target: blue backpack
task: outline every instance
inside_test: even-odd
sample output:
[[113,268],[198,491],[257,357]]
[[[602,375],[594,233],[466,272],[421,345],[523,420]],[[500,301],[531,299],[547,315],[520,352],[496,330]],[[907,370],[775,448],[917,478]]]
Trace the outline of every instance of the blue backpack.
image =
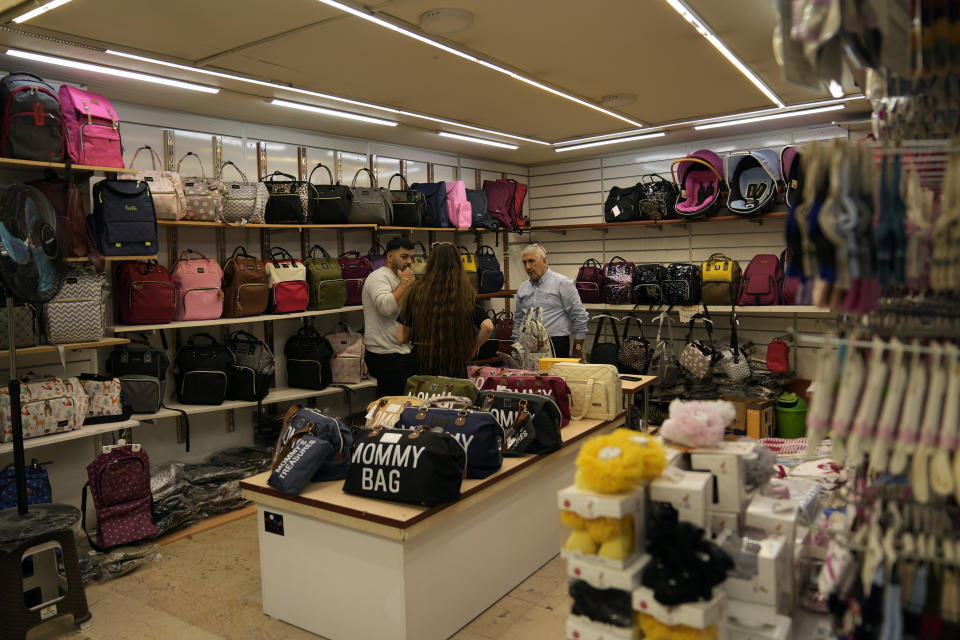
[[499,262],[493,249],[487,245],[479,246],[476,252],[476,265],[479,285],[478,289],[478,293],[492,293],[500,291],[503,287],[504,283],[504,276]]
[[447,211],[446,200],[446,185],[443,181],[434,183],[413,183],[409,188],[422,192],[427,201],[427,208],[422,218],[422,227],[449,227],[450,225]]
[[154,255],[158,250],[158,238],[156,217],[153,203],[147,182],[135,180],[107,179],[95,184],[93,188],[94,209],[92,214],[88,216],[88,223],[100,250],[105,256]]
[[472,228],[498,229],[500,226],[499,222],[492,217],[488,210],[488,202],[486,193],[482,190],[467,189],[466,192],[467,199],[472,208]]

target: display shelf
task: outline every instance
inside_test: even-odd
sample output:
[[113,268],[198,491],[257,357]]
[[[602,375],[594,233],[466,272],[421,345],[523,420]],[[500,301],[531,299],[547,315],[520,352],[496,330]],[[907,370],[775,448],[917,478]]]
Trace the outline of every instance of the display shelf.
[[261,322],[270,322],[280,320],[328,315],[357,311],[362,311],[363,307],[359,305],[327,310],[309,311],[285,314],[271,314],[234,318],[221,318],[208,320],[186,321],[172,322],[164,324],[134,325],[113,325],[107,328],[115,333],[136,332],[142,332],[160,329],[174,329],[224,325],[243,324]]
[[[256,407],[258,403],[253,401],[228,400],[218,405],[205,405],[183,404],[176,402],[169,402],[157,412],[152,414],[133,414],[132,419],[139,421],[147,421],[168,418],[175,418],[181,416],[179,409],[190,415],[221,412],[231,410]],[[355,391],[372,388],[376,388],[376,382],[372,380],[339,386],[333,385],[321,390],[294,388],[275,388],[262,400],[262,405],[286,402],[336,394],[343,391],[343,386]]]
[[[156,255],[146,255],[144,256],[102,256],[103,260],[107,262],[131,261],[146,260],[157,260],[158,256]],[[89,257],[68,257],[63,259],[65,261],[74,263],[87,262],[91,261]]]
[[378,230],[383,231],[411,231],[434,232],[481,232],[494,231],[496,230],[484,229],[463,228],[449,227],[413,227],[391,226],[378,226]]
[[311,224],[272,224],[250,223],[239,225],[233,225],[221,222],[182,220],[157,220],[157,224],[162,226],[185,227],[203,227],[233,229],[247,229],[245,228],[292,230],[311,229],[344,230],[377,230],[377,224],[357,224],[335,225]]
[[[0,158],[0,167],[19,168],[41,168],[66,169],[66,165],[62,163],[47,162],[8,158]],[[127,171],[124,168],[106,167],[87,165],[71,164],[71,171],[100,172],[112,172]]]
[[[713,305],[706,305],[712,316],[719,317],[730,312],[732,308],[736,310],[737,315],[788,315],[829,318],[837,314],[832,311],[814,306],[804,305],[747,306]],[[659,313],[660,309],[656,307],[641,306],[635,309],[633,305],[613,305],[588,303],[583,305],[586,310],[620,311],[628,312],[635,311],[639,313]]]
[[487,293],[481,293],[477,295],[478,299],[504,298],[508,298],[516,296],[516,290],[504,290],[499,292]]
[[[90,437],[110,432],[137,427],[140,423],[134,419],[88,426],[76,430],[24,439],[24,449],[30,449]],[[0,454],[13,452],[13,442],[0,444]]]
[[[67,350],[80,350],[93,349],[116,346],[129,343],[130,339],[122,338],[109,337],[96,342],[72,343],[57,345],[41,345],[16,349],[17,356],[26,355],[32,355],[44,353],[53,353],[58,352],[60,348]],[[0,358],[5,358],[9,356],[9,351],[5,349],[0,351]]]
[[674,225],[680,225],[721,222],[742,221],[760,222],[766,220],[786,218],[787,212],[773,212],[756,216],[736,216],[732,215],[703,218],[686,218],[655,221],[639,221],[608,223],[588,223],[560,225],[534,225],[520,230],[522,231],[550,231],[584,229],[593,229],[602,230],[611,228]]

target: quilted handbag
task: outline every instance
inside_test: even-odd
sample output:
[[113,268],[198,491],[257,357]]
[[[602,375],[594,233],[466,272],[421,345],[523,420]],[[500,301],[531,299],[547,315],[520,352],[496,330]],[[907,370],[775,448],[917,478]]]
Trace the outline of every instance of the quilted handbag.
[[332,380],[334,384],[352,384],[359,383],[368,376],[365,360],[365,347],[362,334],[352,331],[347,325],[343,331],[334,332],[326,335],[332,347],[334,352],[331,362]]
[[[311,223],[339,225],[347,223],[352,204],[353,194],[350,188],[334,182],[331,170],[320,162],[312,170],[308,177],[309,189],[309,218]],[[325,185],[313,184],[312,179],[313,175],[320,167],[325,170],[329,179],[329,184]]]
[[603,267],[604,289],[604,296],[606,304],[634,304],[633,287],[635,268],[634,263],[624,260],[621,256],[616,256]]
[[[39,325],[37,313],[31,305],[17,303],[14,307],[13,317],[14,321],[14,337],[16,348],[22,348],[37,345],[39,338]],[[8,315],[7,306],[0,306],[0,349],[9,349],[9,339],[7,329]]]
[[663,303],[667,305],[682,305],[686,306],[699,304],[701,300],[701,270],[699,266],[683,263],[672,263],[667,266],[662,280]]
[[656,221],[677,218],[674,207],[679,191],[675,185],[658,174],[648,174],[641,177],[639,185],[641,187],[638,205],[640,213],[640,219]]
[[[690,321],[686,344],[682,350],[679,359],[679,363],[686,371],[689,376],[698,380],[702,380],[708,375],[717,355],[713,347],[712,330],[712,320],[702,314],[696,314]],[[703,318],[708,336],[708,342],[693,339],[693,332],[696,320]]]
[[[406,180],[399,172],[391,176],[388,182],[388,187],[393,203],[393,225],[404,227],[421,227],[427,210],[427,200],[421,191],[410,188]],[[400,178],[401,190],[390,189],[394,178]]]
[[[266,224],[306,224],[309,220],[309,182],[297,180],[294,176],[276,171],[263,181],[269,195],[264,215]],[[279,176],[288,180],[276,180]]]
[[639,305],[646,304],[651,305],[663,303],[662,284],[666,270],[664,266],[657,263],[643,263],[636,265],[633,290],[634,290],[635,303]]
[[131,408],[122,406],[121,380],[113,377],[86,373],[81,375],[79,379],[84,392],[88,399],[87,410],[84,425],[90,425],[118,421],[127,419],[132,412]]
[[362,291],[365,280],[373,270],[368,258],[360,256],[359,251],[351,250],[343,253],[337,259],[341,269],[343,279],[346,285],[346,306],[355,306],[362,305]]
[[[648,373],[657,377],[656,387],[668,388],[676,385],[680,378],[680,369],[673,351],[673,339],[672,328],[673,320],[667,317],[664,312],[658,316],[659,322],[657,334],[648,369]],[[667,321],[668,335],[666,341],[661,337],[664,319]]]
[[221,167],[221,176],[225,166],[231,166],[241,177],[241,181],[222,181],[222,222],[233,225],[242,225],[248,223],[261,224],[265,222],[265,211],[269,195],[265,184],[259,181],[253,182],[249,181],[239,167],[231,161],[226,161]]
[[395,428],[407,430],[422,426],[426,426],[432,430],[440,430],[453,436],[465,448],[467,455],[467,478],[485,478],[499,470],[503,462],[503,449],[505,445],[505,437],[504,430],[494,416],[486,411],[474,409],[433,407],[429,404],[418,407],[407,407],[402,412]]
[[[309,302],[308,309],[315,310],[335,309],[344,306],[347,296],[346,285],[342,276],[342,270],[338,261],[329,255],[321,245],[315,245],[311,248],[308,258],[304,261],[307,271],[307,280],[309,288]],[[318,249],[321,255],[316,255]]]
[[200,176],[184,177],[181,172],[181,176],[186,202],[186,211],[183,219],[199,221],[219,221],[222,217],[223,211],[222,192],[223,184],[219,179],[211,178],[206,178],[201,159],[197,154],[191,151],[186,153],[178,162],[177,169],[180,173],[182,162],[189,157],[195,158],[200,166]]
[[587,419],[604,420],[612,420],[621,412],[622,400],[622,387],[618,372],[615,366],[603,364],[582,364],[561,362],[553,365],[548,372],[549,375],[562,377],[569,388],[571,400],[570,407],[571,417],[575,420]]
[[[615,317],[603,314],[593,317],[597,322],[593,343],[589,354],[588,361],[594,364],[609,364],[616,365],[618,360],[619,352],[621,346],[616,324],[617,320]],[[605,321],[611,321],[613,341],[602,341],[603,337],[602,331]]]
[[[181,178],[177,172],[166,171],[162,169],[158,170],[157,165],[164,166],[155,150],[148,146],[142,146],[136,150],[127,171],[118,172],[118,179],[141,180],[148,184],[156,215],[157,220],[179,220],[186,214],[186,201]],[[148,171],[139,171],[132,168],[139,154],[142,150],[148,150],[151,159],[152,169]]]
[[[32,377],[21,378],[20,397],[22,430],[24,439],[80,429],[87,413],[87,397],[78,378]],[[0,390],[0,440],[7,443],[13,439],[10,395],[8,387],[4,384]]]
[[609,223],[635,221],[641,219],[639,204],[640,193],[642,186],[638,184],[631,187],[624,188],[613,186],[610,191],[604,203],[604,222]]
[[[642,333],[642,323],[639,318],[631,314],[624,318],[624,327],[617,360],[619,369],[622,373],[646,375],[649,366],[653,350],[650,344]],[[631,322],[637,323],[640,336],[629,336],[629,330]]]
[[426,271],[428,256],[425,246],[419,241],[414,241],[415,249],[418,245],[422,253],[414,253],[411,258],[411,263],[410,268],[417,279],[422,278]]
[[103,275],[98,273],[90,266],[70,266],[65,271],[60,291],[44,305],[44,310],[47,341],[51,344],[94,342],[100,341],[104,335],[105,325],[104,318],[107,284]]
[[[353,200],[348,220],[350,224],[366,224],[391,225],[393,221],[393,209],[391,196],[389,190],[377,187],[376,179],[372,171],[367,168],[361,168],[356,173],[351,183],[351,191],[353,195]],[[357,187],[356,184],[361,172],[366,172],[370,179],[370,187]]]
[[585,303],[602,304],[604,301],[604,286],[603,265],[598,261],[593,258],[589,258],[579,268],[575,283],[581,302]]

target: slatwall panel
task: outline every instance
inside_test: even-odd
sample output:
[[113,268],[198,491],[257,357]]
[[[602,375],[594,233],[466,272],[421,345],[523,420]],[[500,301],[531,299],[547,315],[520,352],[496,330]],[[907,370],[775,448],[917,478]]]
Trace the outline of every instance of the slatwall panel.
[[364,154],[341,152],[339,156],[340,171],[342,184],[351,185],[356,177],[356,186],[366,187],[370,185],[370,178],[365,172],[357,176],[358,171],[365,168],[369,168],[368,160],[368,156]]
[[458,167],[440,164],[433,164],[433,182],[445,181],[443,182],[457,180],[457,168]]
[[427,162],[410,161],[406,161],[406,172],[405,176],[409,184],[420,183],[428,182]]
[[[400,159],[377,156],[375,159],[374,169],[379,187],[387,188],[391,176],[400,172]],[[393,189],[401,189],[401,180],[395,179]]]

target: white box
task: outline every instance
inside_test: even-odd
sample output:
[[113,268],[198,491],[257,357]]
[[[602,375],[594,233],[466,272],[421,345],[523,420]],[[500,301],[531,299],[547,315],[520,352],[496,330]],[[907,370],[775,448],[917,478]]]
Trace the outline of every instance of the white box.
[[757,572],[751,579],[729,578],[719,585],[729,599],[765,605],[773,607],[781,614],[791,615],[793,586],[796,579],[792,567],[792,557],[787,554],[786,540],[781,536],[770,536],[763,539],[752,541],[759,545],[757,557]]
[[689,457],[686,449],[679,449],[669,445],[665,445],[667,457],[667,466],[671,466],[686,470],[690,470]]
[[720,589],[714,589],[711,601],[698,601],[670,607],[661,604],[655,599],[653,590],[646,587],[641,586],[633,590],[633,607],[635,611],[651,616],[666,625],[682,625],[702,630],[714,624],[720,624],[726,620],[726,597]]
[[789,477],[771,480],[764,493],[773,496],[784,493],[783,499],[789,500],[797,505],[799,511],[798,516],[798,522],[810,527],[822,510],[823,487],[820,483],[796,478]]
[[620,519],[627,515],[631,515],[633,519],[634,539],[634,551],[629,557],[619,560],[573,550],[562,550],[562,556],[567,559],[584,558],[613,569],[624,570],[642,556],[646,545],[645,528],[646,521],[645,512],[646,497],[644,487],[628,493],[616,494],[602,494],[582,489],[572,484],[558,492],[558,507],[563,511],[571,511],[586,519],[605,517]]
[[790,500],[782,500],[760,495],[756,495],[751,501],[746,510],[745,521],[745,527],[763,531],[767,536],[783,536],[786,541],[788,556],[793,557],[798,520],[798,504]]
[[638,640],[640,636],[639,627],[623,628],[594,621],[586,617],[572,614],[568,617],[566,639],[571,640]]
[[567,574],[572,579],[583,580],[597,589],[608,589],[612,588],[630,592],[635,588],[641,585],[641,573],[643,567],[650,558],[645,554],[623,570],[612,568],[596,561],[596,558],[580,555],[569,554],[565,556],[567,564]]
[[775,609],[761,605],[729,600],[727,606],[727,626],[729,637],[739,640],[789,640],[792,636],[792,622],[790,618],[777,613]]
[[689,522],[697,526],[706,528],[707,522],[707,507],[709,503],[712,489],[712,477],[710,473],[691,471],[685,471],[668,467],[660,477],[652,481],[649,486],[651,501],[670,503],[678,511],[678,520]]
[[732,535],[738,537],[742,536],[743,528],[743,516],[742,512],[734,511],[729,512],[714,510],[708,510],[707,518],[708,520],[707,530],[710,535],[715,538],[724,532],[728,532]]
[[691,469],[710,472],[715,477],[716,489],[711,498],[712,508],[722,511],[742,511],[747,499],[745,481],[744,460],[749,457],[756,458],[755,442],[732,441],[723,441],[717,449],[696,449],[690,453]]

